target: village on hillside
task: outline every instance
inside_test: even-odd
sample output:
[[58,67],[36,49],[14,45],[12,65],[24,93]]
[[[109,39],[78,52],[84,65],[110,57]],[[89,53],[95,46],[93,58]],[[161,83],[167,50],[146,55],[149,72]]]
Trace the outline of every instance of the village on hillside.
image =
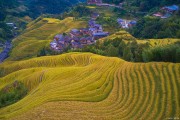
[[[76,29],[72,29],[69,33],[57,34],[54,38],[52,42],[50,44],[51,49],[55,51],[62,52],[67,48],[70,49],[75,49],[82,48],[85,46],[95,44],[98,39],[109,36],[109,32],[107,32],[103,31],[103,26],[99,24],[97,24],[96,20],[100,15],[100,14],[96,12],[97,13],[92,13],[91,16],[90,20],[88,22],[88,27],[86,28]],[[168,18],[176,11],[180,9],[179,8],[177,5],[174,5],[170,6],[166,6],[162,8],[161,7],[161,12],[156,12],[158,13],[153,14],[153,16],[159,17],[163,19]],[[119,18],[117,19],[117,23],[118,23],[120,28],[127,29],[128,29],[136,25],[138,21],[134,20],[130,20]],[[105,7],[117,7],[121,9],[122,9],[122,4],[124,3],[119,3],[119,6],[112,4],[103,3],[102,0],[87,0],[87,4],[90,5],[95,5]],[[163,13],[163,14],[161,13],[162,11]]]
[[83,48],[84,46],[91,45],[97,42],[95,41],[97,40],[104,37],[108,36],[109,34],[108,32],[104,32],[103,29],[102,25],[96,23],[96,20],[99,15],[98,13],[94,13],[91,15],[91,19],[88,22],[88,28],[74,29],[73,29],[68,33],[61,34],[57,34],[54,38],[54,39],[50,44],[51,49],[59,52],[63,52],[65,50],[63,49],[69,48],[74,49]]
[[[114,7],[122,9],[124,8],[122,7],[124,3],[124,2],[119,3],[119,5],[111,4],[103,3],[102,0],[87,0],[87,4],[89,5],[93,5],[94,4],[98,6],[107,7]],[[135,24],[136,26],[137,21],[135,20],[130,20],[119,18],[118,17],[117,21],[119,25],[119,27],[126,29],[128,29],[134,26]]]
[[[91,15],[91,19],[88,22],[88,28],[74,29],[72,29],[69,33],[59,34],[56,35],[53,40],[50,44],[51,49],[55,51],[62,52],[67,48],[74,49],[82,48],[85,46],[95,44],[98,39],[109,36],[109,32],[107,32],[103,31],[103,26],[99,24],[96,23],[96,19],[100,16],[99,13],[94,13]],[[118,22],[120,27],[124,28],[128,28],[131,27],[136,24],[136,21],[132,20],[130,20],[118,19],[117,22]],[[89,5],[94,4],[104,7],[105,6],[112,7],[116,7],[120,8],[120,6],[117,6],[113,4],[107,4],[102,2],[102,0],[87,0],[87,4]]]

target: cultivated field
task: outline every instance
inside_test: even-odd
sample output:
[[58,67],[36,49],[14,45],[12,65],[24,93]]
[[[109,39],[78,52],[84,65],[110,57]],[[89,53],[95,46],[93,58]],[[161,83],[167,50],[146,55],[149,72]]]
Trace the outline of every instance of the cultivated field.
[[57,56],[42,57],[18,62],[6,62],[0,65],[1,76],[0,81],[0,89],[16,80],[21,81],[29,90],[28,94],[25,98],[14,104],[0,109],[0,119],[32,120],[36,119],[64,119],[74,119],[81,120],[79,119],[114,120],[118,119],[121,120],[162,120],[170,118],[180,117],[180,64],[166,63],[132,63],[116,58],[105,57],[89,53],[70,53]]

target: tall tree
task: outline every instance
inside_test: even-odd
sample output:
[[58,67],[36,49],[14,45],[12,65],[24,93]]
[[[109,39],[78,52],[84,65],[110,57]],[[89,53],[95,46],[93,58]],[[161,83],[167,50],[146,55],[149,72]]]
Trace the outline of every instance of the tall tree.
[[106,50],[107,55],[113,57],[117,57],[118,55],[118,48],[114,47],[111,43],[108,47],[107,52]]
[[128,46],[124,49],[123,54],[123,58],[128,61],[134,61],[133,58],[133,56],[130,46]]

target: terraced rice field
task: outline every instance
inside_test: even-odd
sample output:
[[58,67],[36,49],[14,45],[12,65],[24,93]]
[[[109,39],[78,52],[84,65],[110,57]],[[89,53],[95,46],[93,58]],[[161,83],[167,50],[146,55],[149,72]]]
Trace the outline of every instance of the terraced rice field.
[[175,42],[179,42],[180,40],[180,39],[152,39],[148,40],[150,44],[152,47],[157,46],[164,46],[170,44],[174,44]]
[[180,41],[180,39],[174,39],[170,38],[168,39],[152,39],[142,40],[138,40],[136,41],[140,44],[143,44],[148,42],[149,43],[151,47],[160,46],[165,46],[171,44],[173,44]]
[[41,49],[45,48],[49,48],[49,45],[55,35],[59,33],[64,33],[68,32],[72,29],[77,28],[85,28],[87,23],[84,21],[74,21],[72,17],[68,17],[67,19],[61,20],[50,18],[43,18],[39,20],[36,20],[27,25],[27,28],[24,33],[15,39],[13,41],[13,47],[9,60],[17,60],[28,59],[33,57],[37,57],[37,55]]
[[57,56],[53,56],[37,58],[24,61],[13,62],[9,65],[10,62],[6,62],[0,65],[1,76],[0,81],[0,89],[16,80],[22,81],[29,90],[28,94],[25,98],[14,104],[1,109],[0,110],[0,119],[26,120],[59,119],[74,119],[81,120],[79,119],[112,120],[162,120],[170,118],[180,118],[180,64],[166,63],[132,63],[116,58],[105,57],[89,53],[70,53]]

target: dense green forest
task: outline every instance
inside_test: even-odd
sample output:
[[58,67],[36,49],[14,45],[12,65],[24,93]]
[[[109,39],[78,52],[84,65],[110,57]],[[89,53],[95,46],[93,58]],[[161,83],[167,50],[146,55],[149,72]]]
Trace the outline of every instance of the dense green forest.
[[4,21],[7,15],[8,14],[7,9],[12,9],[16,7],[17,5],[18,7],[18,2],[15,0],[7,0],[9,1],[5,0],[1,0],[0,3],[0,43],[3,42],[4,42],[8,39],[12,37],[12,35],[11,28],[7,26],[5,22]]
[[176,38],[180,38],[180,19],[179,15],[176,15],[172,17],[167,19],[163,19],[152,17],[144,17],[139,20],[136,26],[135,26],[131,29],[129,31],[132,35],[138,38],[144,39],[145,38]]

